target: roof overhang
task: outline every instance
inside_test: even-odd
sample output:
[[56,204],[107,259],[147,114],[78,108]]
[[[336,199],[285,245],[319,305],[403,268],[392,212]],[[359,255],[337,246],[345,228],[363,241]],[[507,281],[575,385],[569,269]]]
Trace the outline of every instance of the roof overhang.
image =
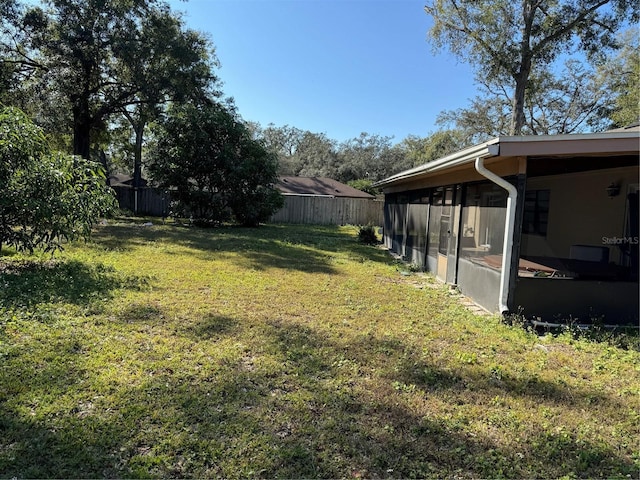
[[638,155],[640,151],[640,131],[618,131],[589,134],[524,136],[507,136],[497,137],[483,143],[465,149],[417,167],[396,174],[374,184],[374,186],[385,188],[417,180],[472,164],[479,157],[490,159],[492,164],[498,163],[503,160],[510,160],[514,158],[584,156]]
[[374,184],[375,187],[382,187],[393,184],[402,182],[405,180],[411,180],[431,173],[440,171],[469,163],[473,163],[477,157],[493,157],[499,155],[499,139],[496,138],[492,140],[460,151],[414,168],[399,173],[389,177]]

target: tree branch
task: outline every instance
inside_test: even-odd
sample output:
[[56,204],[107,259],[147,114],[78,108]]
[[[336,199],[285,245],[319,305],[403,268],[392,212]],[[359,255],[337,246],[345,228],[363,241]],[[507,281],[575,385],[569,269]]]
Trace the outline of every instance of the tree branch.
[[601,0],[588,9],[584,11],[571,21],[560,28],[555,32],[540,40],[536,46],[532,50],[534,55],[541,51],[546,45],[555,41],[570,32],[590,14],[594,12],[603,6],[611,2],[611,0]]

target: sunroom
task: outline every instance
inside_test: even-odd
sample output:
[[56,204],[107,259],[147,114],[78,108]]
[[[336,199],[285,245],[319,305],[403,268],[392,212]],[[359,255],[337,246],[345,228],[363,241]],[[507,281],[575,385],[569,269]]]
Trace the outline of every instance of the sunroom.
[[489,311],[503,313],[519,313],[536,322],[561,323],[565,322],[619,324],[638,323],[638,202],[640,129],[636,128],[593,134],[548,136],[500,137],[393,176],[378,183],[385,193],[384,242],[389,249],[417,267],[433,273],[441,281],[456,285],[461,292]]

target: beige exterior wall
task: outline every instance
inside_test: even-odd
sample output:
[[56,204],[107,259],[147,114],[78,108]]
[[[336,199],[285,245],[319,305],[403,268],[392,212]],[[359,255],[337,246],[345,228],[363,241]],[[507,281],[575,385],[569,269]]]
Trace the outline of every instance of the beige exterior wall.
[[[638,166],[533,178],[527,179],[527,190],[550,189],[550,196],[548,230],[546,237],[522,234],[521,255],[542,256],[568,258],[571,245],[578,244],[583,245],[604,246],[603,238],[623,237],[625,233],[626,209],[626,198],[630,185],[638,185]],[[614,245],[609,245],[609,261],[617,263],[621,260],[619,249]],[[606,188],[613,182],[620,185],[620,194],[612,199],[607,196]]]

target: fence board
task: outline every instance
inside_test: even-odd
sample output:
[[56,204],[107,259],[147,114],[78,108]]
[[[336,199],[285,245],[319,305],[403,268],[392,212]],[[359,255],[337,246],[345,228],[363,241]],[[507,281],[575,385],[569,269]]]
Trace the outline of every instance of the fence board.
[[[285,196],[285,206],[272,216],[269,222],[276,223],[337,225],[383,225],[383,209],[384,202],[372,199],[311,196]],[[142,215],[159,216],[167,216],[169,212],[170,195],[161,189],[149,188],[140,188],[138,192],[137,207],[137,213]],[[119,186],[114,186],[120,208],[135,212],[135,196],[133,187]]]
[[137,210],[136,207],[136,193],[132,187],[124,186],[112,186],[116,194],[120,209],[129,210],[138,214],[162,217],[168,216],[169,210],[170,197],[168,193],[160,189],[145,187],[139,188],[137,192]]
[[273,215],[270,220],[273,223],[313,224],[332,225],[343,225],[347,224],[358,225],[382,225],[383,219],[383,202],[375,199],[346,198],[342,197],[301,196],[285,196],[285,206]]

